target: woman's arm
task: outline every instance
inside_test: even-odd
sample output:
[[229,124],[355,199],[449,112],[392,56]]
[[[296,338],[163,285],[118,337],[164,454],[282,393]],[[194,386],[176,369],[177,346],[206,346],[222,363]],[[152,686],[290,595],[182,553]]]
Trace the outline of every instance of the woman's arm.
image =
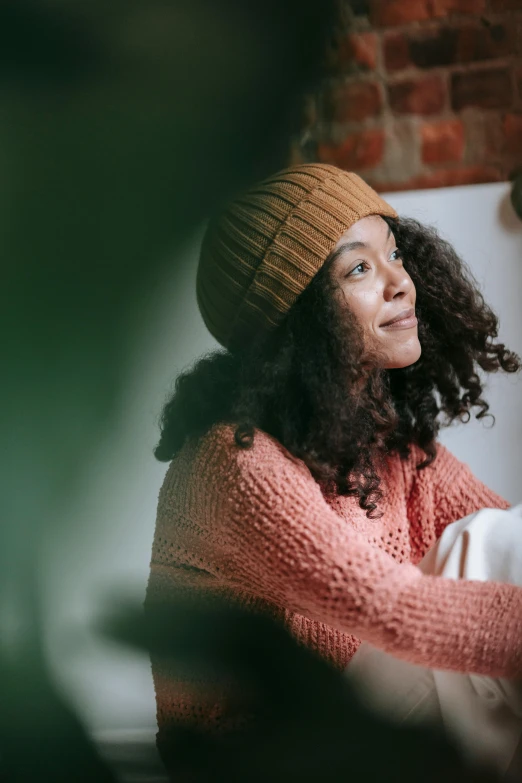
[[329,507],[304,464],[285,456],[279,445],[262,433],[256,433],[256,442],[251,450],[239,450],[231,441],[209,451],[198,475],[198,484],[205,497],[206,512],[213,521],[212,535],[216,543],[216,567],[225,581],[252,594],[363,639],[407,661],[436,668],[509,677],[522,677],[522,589],[504,584],[452,580],[423,575],[413,564],[397,564],[388,554],[372,546]]
[[[432,525],[434,530],[434,538],[438,539],[447,525],[472,513],[483,508],[494,508],[507,509],[511,505],[475,477],[468,466],[456,458],[446,447],[438,442],[436,460],[425,469],[418,471],[414,467],[426,456],[420,450],[414,449],[410,458],[412,462],[413,482],[408,505],[410,519],[419,518],[424,525]],[[433,519],[424,518],[426,514],[433,515]]]

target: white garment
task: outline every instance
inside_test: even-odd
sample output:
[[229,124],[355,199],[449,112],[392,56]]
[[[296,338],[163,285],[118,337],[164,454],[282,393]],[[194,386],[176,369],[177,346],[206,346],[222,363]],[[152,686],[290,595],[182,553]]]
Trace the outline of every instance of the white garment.
[[[346,673],[365,703],[383,712],[397,722],[410,724],[428,722],[444,726],[454,738],[470,761],[492,765],[502,774],[516,775],[522,773],[522,684],[502,679],[427,669],[400,660],[364,642],[348,665]],[[438,541],[418,566],[425,573],[455,579],[487,580],[522,585],[522,504],[507,511],[484,509],[448,526]]]

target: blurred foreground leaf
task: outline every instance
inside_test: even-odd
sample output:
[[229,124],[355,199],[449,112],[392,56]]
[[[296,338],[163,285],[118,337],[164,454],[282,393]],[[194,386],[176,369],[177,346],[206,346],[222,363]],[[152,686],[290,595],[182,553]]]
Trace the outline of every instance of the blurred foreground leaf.
[[77,780],[81,766],[88,780],[96,762],[80,724],[54,686],[40,649],[38,598],[42,583],[27,585],[28,574],[36,572],[45,583],[45,567],[40,558],[41,545],[66,532],[74,543],[75,519],[64,520],[64,511],[89,461],[118,410],[118,400],[135,333],[143,323],[155,292],[166,274],[174,275],[182,262],[178,254],[182,241],[221,201],[257,177],[282,164],[304,92],[318,72],[325,37],[334,17],[335,0],[248,0],[3,0],[0,6],[0,250],[2,262],[0,440],[0,494],[2,498],[2,525],[0,535],[0,599],[17,594],[16,615],[24,631],[12,656],[7,649],[0,610],[0,688],[3,716],[0,738],[0,760],[8,769],[8,780]]
[[145,613],[141,607],[123,606],[102,624],[103,632],[113,639],[150,652],[153,658],[169,659],[173,667],[203,678],[220,678],[245,695],[245,708],[258,717],[240,732],[222,736],[210,736],[196,729],[172,725],[162,753],[173,779],[196,781],[200,783],[243,783],[335,781],[357,778],[372,783],[410,782],[437,783],[493,782],[497,778],[489,773],[466,768],[459,754],[446,737],[426,729],[400,728],[374,715],[356,698],[344,677],[308,649],[297,643],[287,630],[267,617],[226,603],[183,594],[166,601],[149,604]]

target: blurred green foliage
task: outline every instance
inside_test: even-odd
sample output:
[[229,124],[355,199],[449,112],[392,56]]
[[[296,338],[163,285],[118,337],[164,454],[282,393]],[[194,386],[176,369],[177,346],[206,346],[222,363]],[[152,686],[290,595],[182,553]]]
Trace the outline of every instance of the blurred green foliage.
[[[217,0],[6,0],[0,3],[0,250],[2,259],[0,449],[2,520],[0,547],[0,683],[4,713],[0,735],[0,756],[12,780],[42,779],[42,758],[49,780],[59,780],[59,758],[63,760],[63,777],[71,780],[71,767],[65,764],[64,747],[74,756],[68,737],[75,720],[65,702],[52,688],[42,647],[39,603],[42,572],[41,544],[56,535],[58,514],[72,495],[91,451],[115,412],[124,367],[149,294],[167,267],[178,267],[177,249],[186,236],[222,199],[284,162],[289,137],[298,123],[300,100],[321,63],[324,37],[331,28],[335,3]],[[33,751],[18,757],[5,748],[20,748],[22,735]],[[75,519],[66,522],[74,531]]]

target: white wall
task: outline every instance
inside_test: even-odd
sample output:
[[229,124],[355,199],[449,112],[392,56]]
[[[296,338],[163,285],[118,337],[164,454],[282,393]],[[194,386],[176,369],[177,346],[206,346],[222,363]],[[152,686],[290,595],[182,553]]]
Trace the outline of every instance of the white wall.
[[[500,338],[510,348],[522,356],[522,222],[516,217],[509,200],[510,185],[494,184],[415,192],[392,194],[388,198],[399,213],[436,226],[442,235],[450,241],[468,264],[481,286],[487,301],[500,318]],[[487,400],[496,419],[495,427],[487,429],[491,424],[473,420],[464,426],[459,424],[443,431],[440,439],[461,459],[468,463],[478,477],[512,503],[522,501],[522,377],[502,374],[488,378]]]
[[[166,468],[154,460],[151,453],[157,437],[157,417],[177,371],[216,345],[206,331],[197,312],[194,289],[197,237],[183,252],[190,257],[183,276],[162,281],[144,316],[143,332],[135,340],[134,362],[129,369],[120,405],[121,415],[107,434],[68,515],[74,520],[68,541],[49,542],[49,642],[56,671],[74,696],[93,730],[154,726],[154,698],[148,662],[143,656],[123,654],[84,629],[114,587],[131,589],[141,599],[146,584],[158,491]],[[436,225],[467,260],[485,289],[487,299],[501,315],[501,335],[511,347],[522,354],[522,224],[516,219],[508,202],[509,185],[497,184],[390,195],[388,200],[402,213]],[[490,398],[498,424],[491,430],[476,422],[444,433],[443,440],[457,455],[469,463],[477,475],[512,502],[522,500],[522,381],[498,376],[491,385]]]

